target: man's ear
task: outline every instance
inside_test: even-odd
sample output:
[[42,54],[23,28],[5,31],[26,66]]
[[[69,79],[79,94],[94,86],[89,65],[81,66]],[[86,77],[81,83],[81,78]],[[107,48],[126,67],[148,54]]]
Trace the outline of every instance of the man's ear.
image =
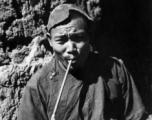
[[47,33],[46,35],[50,45],[52,48],[51,37],[50,33]]
[[49,42],[51,47],[52,47],[52,43],[50,38]]

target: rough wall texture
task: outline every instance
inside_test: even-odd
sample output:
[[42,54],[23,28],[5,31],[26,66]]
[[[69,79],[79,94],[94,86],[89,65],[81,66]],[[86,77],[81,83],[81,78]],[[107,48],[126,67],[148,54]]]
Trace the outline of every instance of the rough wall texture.
[[[139,71],[132,72],[135,77],[142,73],[142,79],[141,77],[137,83],[140,88],[143,81],[141,80],[146,80],[145,87],[140,90],[143,98],[146,99],[150,98],[149,95],[152,91],[151,87],[149,67],[144,64],[140,71],[140,65],[136,64],[136,62],[139,63],[146,62],[146,60],[140,60],[140,55],[134,58],[126,54],[131,53],[134,48],[127,50],[129,49],[125,49],[134,42],[127,42],[130,38],[127,36],[134,36],[139,33],[127,34],[123,34],[131,30],[131,26],[134,22],[130,24],[126,24],[125,17],[130,20],[128,17],[132,17],[128,15],[130,15],[133,10],[129,10],[127,13],[125,7],[126,3],[125,0],[115,3],[111,1],[97,0],[0,0],[0,120],[15,120],[18,112],[18,108],[22,94],[23,89],[27,82],[34,73],[51,59],[52,54],[51,52],[51,48],[46,38],[46,26],[50,12],[54,7],[60,4],[65,3],[73,3],[81,5],[83,9],[85,9],[95,21],[93,29],[96,34],[92,37],[96,39],[92,43],[98,46],[94,48],[100,50],[103,54],[114,55],[121,57],[127,60],[133,60],[133,62],[128,64],[130,65],[134,64],[135,70],[137,66]],[[145,54],[144,58],[148,59],[147,61],[149,64],[149,58]],[[140,47],[142,43],[136,41]],[[144,72],[143,73],[144,69],[148,69],[148,72]],[[149,105],[149,100],[144,101]],[[140,51],[136,51],[132,53],[140,53]],[[148,94],[144,95],[145,89]],[[142,47],[147,47],[148,43],[146,45]],[[124,52],[120,52],[120,50],[124,50]],[[105,46],[109,44],[109,47]],[[121,42],[123,39],[124,43]],[[129,7],[131,5],[127,4]],[[119,12],[123,11],[124,13]],[[127,57],[123,56],[127,55]],[[116,44],[113,43],[116,42]],[[120,47],[120,49],[117,48]],[[111,50],[111,52],[108,51]]]
[[[16,120],[19,106],[22,95],[23,89],[27,82],[34,73],[46,63],[50,60],[52,55],[50,46],[45,36],[46,34],[46,26],[49,15],[51,10],[56,6],[63,3],[68,2],[68,0],[0,0],[0,120]],[[101,8],[97,5],[96,7],[92,7],[93,4],[99,4],[99,0],[81,1],[82,0],[73,1],[69,0],[73,3],[80,4],[84,9],[88,10],[91,16],[95,19],[99,19],[100,12]]]

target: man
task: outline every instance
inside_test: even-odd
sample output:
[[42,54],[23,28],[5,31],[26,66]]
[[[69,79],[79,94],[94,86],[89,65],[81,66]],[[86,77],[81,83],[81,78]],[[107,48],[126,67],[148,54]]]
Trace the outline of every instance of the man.
[[145,111],[139,95],[136,88],[131,76],[125,67],[122,61],[115,58],[103,58],[98,55],[90,51],[90,24],[92,23],[92,19],[81,9],[71,4],[64,4],[60,5],[53,10],[50,16],[48,24],[49,38],[50,45],[52,46],[54,53],[50,63],[49,63],[34,75],[27,84],[22,98],[21,105],[19,111],[18,120],[50,120],[52,115],[57,98],[68,64],[71,59],[72,63],[70,69],[57,109],[55,116],[55,120],[141,120]]

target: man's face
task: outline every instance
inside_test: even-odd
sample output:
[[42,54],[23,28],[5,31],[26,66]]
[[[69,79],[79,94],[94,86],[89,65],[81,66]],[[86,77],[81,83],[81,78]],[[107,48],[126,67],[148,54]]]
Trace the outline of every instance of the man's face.
[[50,43],[56,55],[60,61],[64,66],[65,67],[67,67],[69,61],[72,60],[72,64],[71,65],[70,70],[74,70],[82,67],[89,53],[89,36],[87,31],[86,30],[86,23],[85,19],[80,16],[78,16],[70,21],[72,22],[67,23],[69,24],[63,25],[57,26],[57,27],[51,30],[51,39]]

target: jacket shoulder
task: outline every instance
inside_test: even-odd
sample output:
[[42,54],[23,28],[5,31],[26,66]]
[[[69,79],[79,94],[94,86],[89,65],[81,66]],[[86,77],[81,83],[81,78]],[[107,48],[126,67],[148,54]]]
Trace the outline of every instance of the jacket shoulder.
[[93,53],[92,55],[91,53],[89,60],[90,58],[91,63],[94,63],[92,64],[97,66],[95,67],[99,67],[101,69],[111,69],[115,66],[121,67],[123,65],[123,61],[122,60],[117,58],[118,57],[106,56],[102,56],[99,54],[97,54]]
[[124,65],[122,60],[115,57],[104,56],[104,57],[97,54],[93,56],[93,59],[91,64],[89,65],[94,66],[91,68],[99,74],[97,75],[101,75],[105,80],[106,81],[108,82],[111,78],[117,78],[116,80],[118,83],[121,82],[119,83],[123,82],[118,80],[120,79],[117,77],[121,77],[125,76],[125,74],[127,71]]
[[27,86],[32,87],[37,87],[38,84],[40,80],[44,79],[52,70],[54,65],[55,59],[52,57],[50,61],[50,62],[45,65],[34,74],[29,81],[28,80]]

